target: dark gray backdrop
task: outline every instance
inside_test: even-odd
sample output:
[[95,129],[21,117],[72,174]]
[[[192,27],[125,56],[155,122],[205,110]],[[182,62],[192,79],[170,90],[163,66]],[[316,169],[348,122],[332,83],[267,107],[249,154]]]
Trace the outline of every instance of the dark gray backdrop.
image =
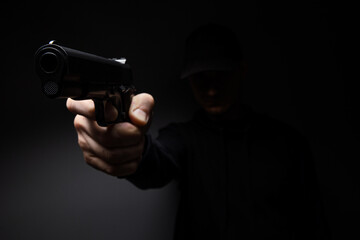
[[359,97],[354,79],[358,79],[358,75],[353,75],[353,68],[355,16],[351,12],[352,6],[316,2],[296,4],[275,1],[248,1],[233,3],[222,1],[187,1],[152,3],[148,1],[115,1],[111,3],[48,3],[44,5],[24,4],[17,2],[3,4],[1,22],[2,39],[1,114],[2,118],[0,184],[0,239],[171,239],[174,223],[178,193],[174,182],[162,189],[141,191],[125,180],[120,180],[97,171],[87,166],[77,145],[77,138],[72,124],[74,116],[65,109],[65,100],[49,100],[41,94],[39,82],[33,71],[33,55],[37,48],[53,39],[66,46],[108,57],[126,57],[133,68],[136,85],[139,91],[152,93],[156,100],[154,119],[150,132],[155,137],[159,128],[170,122],[188,119],[196,107],[186,84],[178,80],[185,37],[196,26],[211,21],[227,25],[235,30],[242,41],[249,70],[244,85],[244,101],[252,105],[258,112],[265,112],[293,126],[306,135],[312,147],[316,163],[320,187],[324,198],[326,216],[334,239],[344,239],[354,233],[359,223],[355,220],[359,212],[359,179],[357,173],[359,169]]

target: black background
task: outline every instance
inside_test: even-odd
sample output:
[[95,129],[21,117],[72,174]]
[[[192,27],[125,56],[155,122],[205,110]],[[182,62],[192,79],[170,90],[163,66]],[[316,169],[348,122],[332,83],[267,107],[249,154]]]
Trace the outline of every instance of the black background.
[[149,132],[155,137],[158,129],[170,122],[188,119],[196,107],[186,83],[178,80],[182,59],[183,44],[188,33],[197,26],[210,21],[226,25],[235,30],[241,40],[249,68],[244,84],[244,102],[248,103],[257,111],[267,113],[295,127],[307,137],[312,147],[317,169],[319,184],[324,199],[325,211],[333,239],[356,239],[359,222],[359,146],[359,93],[355,82],[359,81],[356,49],[358,26],[354,6],[318,1],[291,3],[275,1],[238,1],[234,3],[223,1],[172,2],[160,1],[153,3],[149,1],[116,1],[104,3],[49,3],[45,5],[25,4],[17,2],[3,3],[1,19],[2,42],[1,99],[1,113],[0,222],[0,239],[171,239],[174,223],[178,193],[174,182],[164,188],[144,191],[138,189],[125,180],[120,180],[97,171],[87,166],[77,145],[77,137],[72,125],[74,116],[65,109],[65,100],[49,100],[40,92],[40,83],[33,71],[33,56],[38,47],[54,39],[62,45],[107,57],[126,57],[133,68],[135,83],[139,92],[150,92],[156,100],[153,124]]

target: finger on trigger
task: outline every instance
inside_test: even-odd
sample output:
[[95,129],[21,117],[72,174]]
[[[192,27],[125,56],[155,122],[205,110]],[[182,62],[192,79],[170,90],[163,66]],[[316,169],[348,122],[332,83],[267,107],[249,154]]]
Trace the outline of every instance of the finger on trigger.
[[105,106],[105,121],[108,122],[115,121],[117,119],[118,115],[118,110],[113,105],[110,101],[106,101]]

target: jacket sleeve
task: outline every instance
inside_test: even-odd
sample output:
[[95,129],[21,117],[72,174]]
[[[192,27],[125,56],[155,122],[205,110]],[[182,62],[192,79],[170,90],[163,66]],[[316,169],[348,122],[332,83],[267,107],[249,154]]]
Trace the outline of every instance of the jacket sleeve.
[[169,183],[171,180],[180,178],[181,172],[181,161],[184,161],[186,150],[185,143],[179,131],[178,124],[171,124],[166,127],[159,130],[159,136],[155,139],[147,133],[145,143],[145,147],[141,161],[136,172],[125,178],[141,189],[158,188],[162,187]]
[[317,179],[315,164],[310,146],[306,140],[302,137],[301,141],[297,142],[294,154],[298,160],[298,165],[295,167],[296,171],[293,171],[294,183],[293,194],[295,201],[294,200],[295,205],[293,209],[295,214],[292,217],[293,226],[294,232],[293,239],[330,239],[329,235],[329,231],[326,219],[324,215],[323,202]]

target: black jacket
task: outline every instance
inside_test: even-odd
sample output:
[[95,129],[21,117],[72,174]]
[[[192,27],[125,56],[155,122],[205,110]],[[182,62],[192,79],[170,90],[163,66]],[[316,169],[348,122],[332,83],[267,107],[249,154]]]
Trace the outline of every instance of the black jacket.
[[175,229],[175,239],[319,239],[319,206],[320,200],[317,188],[316,177],[309,147],[304,137],[289,126],[264,115],[256,114],[248,107],[242,106],[243,114],[241,118],[232,121],[216,122],[210,120],[205,113],[201,111],[197,112],[192,120],[184,123],[173,123],[160,130],[158,138],[154,140],[148,135],[146,147],[142,161],[136,173],[127,178],[138,187],[144,189],[162,187],[175,178],[178,182],[181,194]]

